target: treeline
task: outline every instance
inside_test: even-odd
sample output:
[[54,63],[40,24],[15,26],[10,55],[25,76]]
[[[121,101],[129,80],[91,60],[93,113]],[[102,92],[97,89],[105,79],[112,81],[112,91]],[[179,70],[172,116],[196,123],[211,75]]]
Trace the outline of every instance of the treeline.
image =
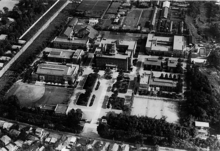
[[44,111],[42,110],[38,107],[30,107],[32,108],[22,107],[21,109],[20,103],[16,96],[12,95],[14,96],[11,96],[6,99],[2,99],[0,103],[0,117],[2,117],[17,121],[35,125],[40,127],[47,128],[55,130],[73,132],[73,133],[77,133],[81,132],[82,128],[79,123],[82,121],[82,111],[79,109],[74,110],[74,109],[70,110],[67,115],[57,114],[56,115],[54,111]]
[[220,96],[218,93],[214,93],[210,84],[207,77],[200,72],[198,67],[194,65],[190,68],[188,64],[187,69],[187,71],[185,76],[187,86],[187,90],[185,94],[186,101],[181,104],[181,106],[180,110],[181,110],[183,115],[181,117],[180,123],[185,126],[192,126],[192,121],[197,120],[202,121],[209,122],[212,124],[220,124],[220,99],[219,101]]
[[173,147],[178,148],[188,148],[186,147],[190,145],[183,141],[184,140],[188,140],[194,137],[196,133],[195,129],[193,128],[186,128],[176,124],[169,123],[165,121],[165,118],[160,119],[156,119],[147,117],[143,117],[131,116],[123,114],[111,114],[108,116],[104,118],[107,120],[107,124],[100,123],[97,129],[98,132],[101,137],[134,143],[140,143],[148,145],[157,145]]

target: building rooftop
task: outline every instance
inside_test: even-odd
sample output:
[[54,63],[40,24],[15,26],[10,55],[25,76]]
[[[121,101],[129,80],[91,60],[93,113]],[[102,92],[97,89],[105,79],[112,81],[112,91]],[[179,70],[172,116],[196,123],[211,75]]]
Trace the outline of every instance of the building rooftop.
[[64,76],[68,76],[72,75],[75,71],[76,70],[77,70],[78,65],[60,65],[56,64],[42,63],[44,64],[40,64],[39,63],[38,68],[36,72],[38,74],[51,75]]
[[178,62],[177,60],[168,60],[168,67],[172,67],[175,68],[177,66]]
[[158,86],[174,87],[176,87],[177,83],[176,81],[164,79],[155,78],[151,78],[149,82],[149,85]]
[[78,44],[82,44],[86,45],[88,40],[89,39],[83,39],[75,37],[71,40],[67,39],[69,38],[63,37],[57,37],[54,39],[54,43],[55,42],[70,43],[75,44],[73,43]]
[[75,18],[71,19],[71,20],[68,25],[68,26],[73,27],[77,24],[78,20],[78,18]]
[[165,7],[169,8],[170,6],[170,2],[168,1],[164,1],[163,4],[162,8],[163,7]]
[[205,122],[195,121],[195,126],[198,127],[209,127],[209,123]]
[[146,58],[144,64],[149,65],[157,66],[161,66],[162,60],[161,60],[157,58]]
[[48,53],[49,50],[49,54],[48,57],[57,58],[63,58],[66,59],[64,58],[68,59],[71,58],[74,53],[74,51],[73,50],[59,49],[49,48],[45,48]]
[[174,50],[183,50],[185,46],[184,37],[185,36],[174,36],[173,49]]
[[67,27],[63,34],[68,37],[70,37],[72,32],[73,32],[73,31],[72,27]]
[[[100,56],[104,57],[115,58],[125,59],[131,56],[131,54],[135,49],[136,45],[136,41],[121,40],[120,42],[120,40],[112,39],[105,39],[101,40],[101,41],[99,46],[96,50],[97,57],[100,53]],[[115,54],[116,55],[107,55],[103,53],[101,48],[100,47],[109,46],[114,43],[116,43],[117,51]],[[119,47],[123,47],[127,49],[123,52],[119,50],[121,48]]]
[[66,114],[67,108],[69,107],[65,104],[57,104],[56,108],[55,109],[55,113],[58,114]]
[[156,36],[153,34],[148,34],[147,38],[146,47],[147,48],[151,48],[151,50],[164,51],[169,51],[171,48],[171,46],[165,44],[170,43],[171,43],[173,39],[172,37],[168,37]]
[[6,39],[8,35],[4,34],[0,34],[0,40],[5,40]]

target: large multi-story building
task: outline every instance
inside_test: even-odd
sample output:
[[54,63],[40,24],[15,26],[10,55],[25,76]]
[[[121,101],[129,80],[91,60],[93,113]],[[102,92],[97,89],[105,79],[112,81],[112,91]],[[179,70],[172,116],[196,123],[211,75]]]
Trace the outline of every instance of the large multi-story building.
[[73,50],[69,49],[65,49],[53,48],[46,47],[43,51],[43,54],[46,54],[46,57],[44,57],[46,61],[56,62],[65,63],[72,63],[76,64],[79,63],[80,60],[84,52],[82,49]]
[[150,51],[155,53],[156,54],[160,54],[161,56],[161,53],[166,54],[176,54],[180,55],[185,53],[184,52],[186,48],[186,41],[184,36],[177,36],[169,37],[157,36],[154,34],[148,34],[146,45],[146,51]]
[[94,57],[96,67],[103,68],[113,68],[121,70],[128,71],[131,66],[132,66],[133,54],[135,53],[136,45],[136,41],[131,41],[121,40],[123,41],[112,39],[102,39],[99,45],[96,49]]
[[36,71],[33,72],[32,75],[33,80],[40,81],[52,82],[57,83],[66,83],[71,80],[74,81],[76,80],[78,74],[79,66],[79,65],[72,64],[70,65],[64,65],[52,63],[41,63],[43,64],[39,64]]

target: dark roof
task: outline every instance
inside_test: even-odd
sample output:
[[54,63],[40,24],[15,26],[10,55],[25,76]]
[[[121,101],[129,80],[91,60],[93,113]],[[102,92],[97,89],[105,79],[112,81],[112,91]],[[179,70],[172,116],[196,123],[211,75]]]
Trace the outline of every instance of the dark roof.
[[160,66],[161,66],[162,60],[156,59],[158,58],[147,58],[144,63],[146,65]]

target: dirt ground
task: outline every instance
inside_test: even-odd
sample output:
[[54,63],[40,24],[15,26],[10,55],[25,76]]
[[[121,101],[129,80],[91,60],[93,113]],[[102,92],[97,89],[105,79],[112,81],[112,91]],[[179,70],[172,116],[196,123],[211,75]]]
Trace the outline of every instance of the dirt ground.
[[17,96],[22,106],[27,106],[32,104],[39,100],[41,98],[42,98],[45,92],[45,87],[40,86],[38,85],[34,85],[20,82],[16,82],[18,83],[15,83],[9,91],[6,96],[15,95]]
[[153,118],[159,119],[163,117],[166,117],[166,121],[172,123],[177,123],[179,118],[178,115],[177,106],[177,102],[170,102],[162,100],[156,99],[149,99],[142,97],[135,97],[135,101],[133,103],[131,115],[143,116],[147,116]]

